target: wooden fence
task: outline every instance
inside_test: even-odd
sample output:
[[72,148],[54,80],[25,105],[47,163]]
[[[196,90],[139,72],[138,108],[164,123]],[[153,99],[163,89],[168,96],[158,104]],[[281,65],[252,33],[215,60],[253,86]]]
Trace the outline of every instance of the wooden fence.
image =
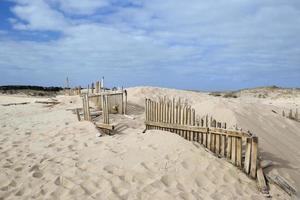
[[214,119],[207,116],[201,118],[195,114],[195,109],[191,108],[188,104],[183,103],[179,100],[175,102],[175,99],[170,100],[166,98],[158,100],[160,101],[155,101],[148,99],[145,100],[145,112],[146,116],[145,120],[146,130],[154,129],[168,131],[179,135],[185,139],[197,142],[201,144],[219,157],[223,157],[242,170],[253,178],[256,178],[257,174],[258,158],[258,138],[248,133],[235,130],[228,130],[225,123],[218,122]]
[[106,96],[107,98],[107,104],[108,112],[112,114],[126,114],[127,110],[127,91],[125,90],[121,90],[117,91],[103,91],[99,93],[96,93],[88,94],[89,100],[93,102],[98,110],[103,110],[103,97]]

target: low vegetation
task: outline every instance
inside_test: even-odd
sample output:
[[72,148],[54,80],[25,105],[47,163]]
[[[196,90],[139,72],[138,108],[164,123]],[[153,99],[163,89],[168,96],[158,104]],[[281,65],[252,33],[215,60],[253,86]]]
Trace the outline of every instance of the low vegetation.
[[60,93],[63,89],[64,88],[58,87],[46,87],[38,86],[20,85],[7,85],[5,86],[0,86],[0,93],[3,94],[7,94],[11,95],[16,94],[22,94],[32,96],[54,96]]

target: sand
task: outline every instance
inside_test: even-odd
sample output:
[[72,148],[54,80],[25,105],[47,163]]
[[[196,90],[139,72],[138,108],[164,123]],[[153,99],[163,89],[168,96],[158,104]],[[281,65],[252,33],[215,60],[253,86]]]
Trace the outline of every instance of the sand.
[[[196,114],[203,115],[209,114],[218,120],[223,122],[227,122],[229,128],[237,126],[251,132],[259,137],[259,144],[260,156],[265,160],[271,160],[275,165],[267,169],[267,174],[278,174],[286,179],[298,191],[300,191],[300,123],[281,116],[284,109],[286,114],[291,109],[300,111],[300,90],[274,90],[266,89],[246,90],[241,92],[239,98],[231,98],[215,97],[208,95],[209,93],[178,90],[161,88],[142,87],[138,87],[129,89],[129,95],[132,95],[133,102],[138,102],[142,104],[143,98],[156,98],[160,96],[176,97],[187,100],[196,110]],[[264,94],[267,98],[256,98],[260,94]],[[273,112],[274,110],[277,114]]]
[[[78,122],[76,115],[66,109],[81,107],[81,101],[79,97],[58,96],[57,99],[62,103],[53,107],[34,103],[36,99],[22,96],[0,96],[0,104],[6,103],[30,101],[30,104],[5,107],[0,105],[0,199],[217,199],[266,199],[257,189],[255,181],[249,178],[243,173],[225,160],[216,157],[197,144],[185,140],[175,134],[161,131],[148,131],[143,134],[144,124],[143,104],[145,96],[152,97],[159,94],[176,95],[181,95],[188,99],[196,108],[198,113],[213,112],[221,109],[223,114],[214,117],[223,118],[233,124],[242,123],[241,118],[237,113],[242,113],[243,109],[247,109],[248,103],[237,103],[232,100],[211,97],[204,93],[200,93],[154,88],[129,88],[128,93],[130,103],[128,113],[136,119],[130,119],[119,116],[122,121],[117,128],[118,132],[112,136],[95,137],[98,131],[91,122]],[[283,192],[271,184],[271,194],[274,199],[291,199]],[[289,174],[293,172],[297,175],[297,170],[277,167],[276,172],[284,174]],[[262,149],[271,148],[264,144],[262,139]],[[299,161],[295,160],[295,167],[299,167]],[[244,124],[254,128],[251,122]],[[241,110],[231,110],[235,106]],[[258,103],[263,107],[268,104]],[[300,136],[294,133],[296,139]],[[281,159],[288,159],[291,157],[285,157]],[[272,120],[272,114],[268,117]],[[298,126],[288,122],[294,126]]]

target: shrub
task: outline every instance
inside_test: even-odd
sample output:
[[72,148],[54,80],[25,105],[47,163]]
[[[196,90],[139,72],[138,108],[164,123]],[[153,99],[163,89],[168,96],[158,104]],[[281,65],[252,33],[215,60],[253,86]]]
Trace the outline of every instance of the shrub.
[[238,97],[234,92],[230,92],[223,95],[225,96],[222,97],[227,98],[238,98]]
[[209,94],[209,95],[217,97],[221,96],[221,93],[219,92],[212,92],[210,93]]

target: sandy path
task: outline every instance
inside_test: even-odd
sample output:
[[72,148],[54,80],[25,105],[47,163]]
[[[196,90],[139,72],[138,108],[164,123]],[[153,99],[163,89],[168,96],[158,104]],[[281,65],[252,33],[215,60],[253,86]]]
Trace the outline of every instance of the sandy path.
[[[76,116],[65,109],[80,106],[79,98],[71,97],[58,97],[63,103],[52,108],[37,104],[4,107],[0,106],[0,199],[217,199],[265,199],[257,190],[255,182],[229,163],[210,154],[196,144],[186,141],[174,134],[158,131],[150,131],[145,134],[140,133],[143,128],[143,114],[136,115],[137,119],[127,122],[127,127],[123,128],[121,132],[113,136],[95,137],[97,131],[90,122],[78,122]],[[275,199],[288,199],[285,194],[272,187],[272,194]],[[14,97],[6,97],[0,96],[0,102],[22,101]]]

